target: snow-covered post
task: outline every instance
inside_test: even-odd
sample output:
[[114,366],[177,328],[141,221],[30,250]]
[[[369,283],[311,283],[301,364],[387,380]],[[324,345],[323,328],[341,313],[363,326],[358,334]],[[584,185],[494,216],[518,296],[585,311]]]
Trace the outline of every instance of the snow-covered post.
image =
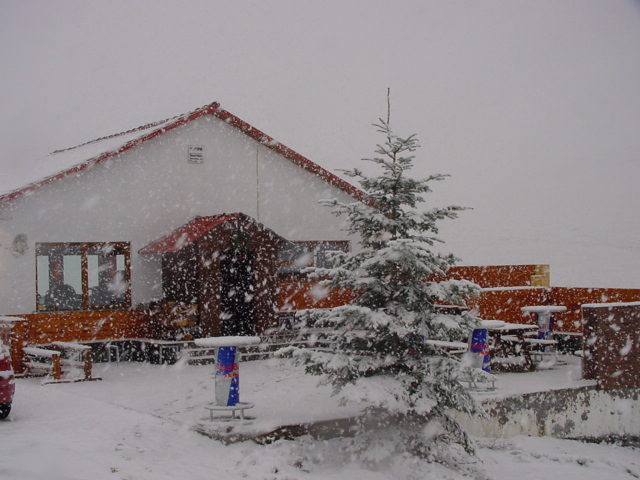
[[491,365],[488,338],[488,330],[485,328],[477,328],[472,331],[469,348],[472,359],[472,364],[474,368],[478,368],[489,373],[491,370]]
[[553,313],[559,313],[567,310],[566,306],[542,305],[536,306],[527,306],[521,307],[521,310],[526,313],[534,313],[538,327],[538,338],[543,340],[550,339],[553,329],[554,320]]
[[237,347],[253,345],[260,343],[260,338],[255,336],[225,336],[221,337],[210,337],[195,340],[195,345],[206,348],[216,348],[215,397],[215,402],[218,407],[234,407],[240,403],[239,390],[239,365],[237,359]]

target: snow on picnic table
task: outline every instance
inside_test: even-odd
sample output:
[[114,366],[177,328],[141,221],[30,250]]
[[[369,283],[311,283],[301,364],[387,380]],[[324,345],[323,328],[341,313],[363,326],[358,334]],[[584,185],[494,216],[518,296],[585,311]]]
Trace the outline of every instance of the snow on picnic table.
[[[41,386],[42,379],[18,379],[14,407],[8,421],[0,422],[0,479],[7,480],[90,480],[237,479],[339,479],[468,478],[437,464],[427,464],[401,456],[373,471],[345,456],[337,443],[316,441],[306,438],[263,445],[247,442],[227,446],[194,432],[193,425],[208,421],[208,412],[202,407],[213,400],[213,366],[166,366],[137,363],[95,364],[93,373],[103,381]],[[561,478],[587,480],[640,478],[640,461],[637,449],[546,438],[517,437],[513,439],[479,439],[478,469],[489,479]],[[352,415],[358,411],[358,406],[340,406],[328,386],[317,386],[317,378],[304,375],[300,369],[273,359],[241,363],[241,400],[255,403],[255,408],[247,412],[256,419],[246,422],[247,428],[264,429],[280,425]],[[497,395],[507,392],[534,391],[545,383],[543,377],[558,388],[581,384],[569,368],[521,374],[499,374]]]
[[552,361],[544,362],[536,371],[521,373],[500,373],[496,375],[496,390],[492,391],[474,393],[479,400],[490,398],[503,398],[508,396],[529,393],[589,386],[596,385],[595,381],[582,379],[581,358],[571,355],[560,355],[558,365]]

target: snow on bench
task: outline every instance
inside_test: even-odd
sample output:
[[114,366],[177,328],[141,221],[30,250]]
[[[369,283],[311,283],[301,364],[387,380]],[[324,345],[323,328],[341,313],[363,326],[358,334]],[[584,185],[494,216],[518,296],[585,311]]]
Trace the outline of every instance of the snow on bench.
[[468,343],[463,342],[447,341],[426,339],[422,341],[423,343],[437,347],[447,351],[450,353],[455,354],[465,353],[468,351],[469,347]]
[[89,350],[92,350],[90,346],[72,342],[54,341],[56,342],[52,342],[53,347],[54,346],[62,349],[82,352]]
[[181,349],[180,354],[180,360],[184,361],[188,364],[206,364],[215,363],[217,358],[216,353],[216,349],[211,347],[202,347],[194,346],[190,347]]
[[25,357],[24,361],[24,365],[28,375],[38,374],[40,373],[52,375],[54,379],[59,380],[62,374],[61,359],[61,352],[56,350],[47,349],[39,347],[23,347],[23,353]]
[[60,356],[60,352],[56,350],[52,350],[38,347],[24,347],[23,350],[24,353],[30,356],[36,356],[41,357],[52,358],[55,356]]
[[558,341],[557,340],[545,339],[529,338],[525,338],[524,341],[529,344],[534,345],[539,345],[546,346],[557,345]]
[[230,346],[246,346],[259,344],[261,341],[260,337],[254,336],[226,336],[222,337],[214,337],[202,338],[194,340],[195,344],[200,347],[211,348],[216,348]]
[[500,338],[501,341],[506,342],[521,343],[521,338],[515,335],[502,335]]
[[244,412],[245,410],[253,408],[255,404],[248,402],[239,402],[232,406],[221,406],[214,403],[210,403],[205,405],[205,409],[209,411],[210,417],[210,421],[213,421],[215,419],[214,412],[231,412],[231,418],[234,419],[236,418],[236,411],[240,411],[240,419],[243,420],[245,419]]
[[462,370],[459,378],[460,382],[467,384],[469,390],[482,391],[496,390],[496,385],[497,377],[494,375],[481,369],[467,367]]
[[39,373],[47,374],[51,375],[56,382],[62,381],[63,367],[83,369],[83,378],[76,380],[95,380],[92,376],[92,370],[91,347],[72,342],[64,342],[58,341],[51,344],[53,348],[35,347],[24,347],[23,352],[25,356],[25,367],[28,374]]

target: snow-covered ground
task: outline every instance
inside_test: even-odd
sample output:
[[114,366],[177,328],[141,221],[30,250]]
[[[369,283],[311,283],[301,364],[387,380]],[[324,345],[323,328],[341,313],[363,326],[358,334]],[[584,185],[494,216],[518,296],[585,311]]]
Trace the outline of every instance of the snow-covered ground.
[[[96,364],[93,371],[103,381],[42,385],[42,379],[18,379],[14,408],[8,420],[0,423],[0,479],[7,480],[82,480],[240,479],[455,479],[468,477],[437,464],[428,464],[408,457],[396,456],[377,466],[366,465],[344,453],[340,440],[322,441],[306,437],[264,445],[248,442],[226,445],[195,432],[194,425],[208,423],[208,412],[202,407],[213,399],[212,366],[163,366],[138,363]],[[478,458],[464,469],[476,478],[519,480],[549,478],[590,480],[640,478],[640,457],[638,449],[549,438],[517,437],[510,439],[478,439]],[[241,399],[255,403],[255,408],[247,412],[256,419],[246,421],[242,428],[260,430],[279,425],[348,416],[358,411],[358,406],[340,406],[328,387],[318,386],[316,378],[305,376],[300,370],[276,360],[244,362],[241,366]],[[583,384],[574,364],[564,368],[535,373],[499,374],[497,392],[481,396],[496,396]]]

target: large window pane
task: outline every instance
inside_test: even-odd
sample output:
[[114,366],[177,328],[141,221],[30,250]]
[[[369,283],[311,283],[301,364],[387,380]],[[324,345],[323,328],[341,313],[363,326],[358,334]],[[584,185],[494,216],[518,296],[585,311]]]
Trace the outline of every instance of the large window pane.
[[88,275],[88,285],[90,289],[98,286],[99,280],[99,270],[98,255],[87,255]]
[[334,264],[333,254],[338,251],[346,253],[349,249],[349,245],[348,241],[296,241],[283,246],[279,251],[279,265],[278,272],[281,277],[296,276],[300,276],[306,267],[312,266],[322,268],[331,268]]
[[126,299],[126,294],[128,290],[128,285],[125,272],[126,264],[124,254],[114,254],[112,249],[103,249],[99,255],[88,255],[90,306],[109,306],[122,304]]
[[80,255],[63,255],[63,283],[70,286],[74,289],[75,293],[82,293],[82,263]]
[[128,307],[130,302],[129,283],[129,245],[124,243],[40,243],[36,245],[37,291],[37,309],[42,310],[75,310],[95,308]]
[[46,306],[45,301],[45,297],[48,292],[50,287],[49,276],[49,256],[43,255],[36,255],[37,281],[37,309],[42,310]]
[[323,242],[316,247],[315,254],[315,266],[319,268],[333,268],[335,265],[335,252],[348,252],[348,243],[344,242]]
[[79,309],[82,305],[82,268],[80,255],[65,255],[61,256],[53,255],[49,257],[49,289],[44,297],[44,304],[49,308],[61,310]]

